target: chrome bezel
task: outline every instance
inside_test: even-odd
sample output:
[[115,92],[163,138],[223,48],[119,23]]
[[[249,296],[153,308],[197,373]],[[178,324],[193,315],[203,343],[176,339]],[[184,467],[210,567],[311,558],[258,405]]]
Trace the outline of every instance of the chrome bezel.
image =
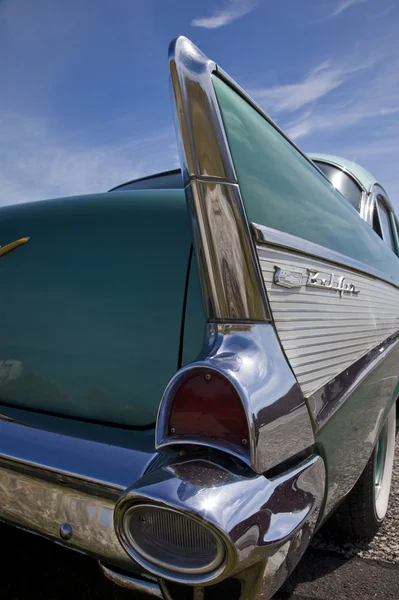
[[[126,545],[130,550],[129,554],[138,562],[138,556],[146,563],[150,563],[154,566],[157,567],[164,573],[172,571],[175,573],[186,575],[202,575],[216,572],[221,567],[225,557],[225,549],[223,544],[219,537],[210,528],[205,525],[203,520],[198,519],[193,516],[174,509],[153,503],[143,503],[132,504],[124,513],[122,523],[122,534]],[[143,508],[154,509],[171,513],[178,515],[191,521],[204,528],[212,537],[215,542],[217,550],[216,555],[214,560],[206,566],[198,568],[177,567],[173,565],[157,559],[142,550],[132,535],[129,528],[129,519],[132,513],[139,508]]]
[[[194,514],[182,510],[178,510],[172,506],[167,505],[155,502],[148,502],[138,500],[132,504],[123,506],[122,510],[116,512],[115,530],[121,544],[126,553],[138,564],[149,572],[158,577],[161,577],[178,582],[181,581],[190,582],[198,584],[205,583],[221,577],[227,565],[227,550],[219,529]],[[217,546],[217,554],[215,559],[209,566],[196,569],[184,568],[178,568],[159,560],[155,559],[146,553],[139,550],[129,530],[128,521],[129,514],[139,506],[146,506],[176,513],[183,517],[193,521],[206,529],[213,537]]]

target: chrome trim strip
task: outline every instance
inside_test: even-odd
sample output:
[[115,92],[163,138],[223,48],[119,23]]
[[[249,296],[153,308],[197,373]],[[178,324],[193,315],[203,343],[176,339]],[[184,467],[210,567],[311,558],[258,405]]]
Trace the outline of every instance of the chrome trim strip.
[[252,227],[256,243],[261,246],[276,246],[290,251],[313,257],[319,260],[325,260],[329,262],[343,267],[348,270],[356,271],[387,282],[396,287],[399,287],[399,281],[395,282],[393,278],[388,278],[386,274],[364,263],[351,258],[345,255],[322,246],[298,237],[266,226],[252,223]]
[[206,315],[209,321],[257,321],[264,322],[270,320],[266,297],[254,245],[239,188],[236,184],[237,180],[211,77],[217,66],[186,38],[180,37],[171,43],[169,51],[170,72],[176,107],[176,129],[178,136],[180,157],[185,188],[192,224]]
[[309,398],[309,407],[315,416],[316,438],[324,453],[329,456],[328,467],[328,479],[330,483],[327,490],[325,506],[323,510],[323,521],[327,518],[336,505],[348,494],[358,480],[370,457],[377,441],[380,432],[395,399],[394,394],[399,382],[398,366],[399,362],[399,335],[397,334],[375,348],[339,374]]
[[[134,481],[140,478],[155,455],[119,447],[110,444],[84,440],[26,426],[7,420],[0,419],[0,520],[43,536],[73,549],[81,551],[126,570],[135,571],[136,567],[120,545],[113,528],[113,511],[121,492]],[[72,536],[64,536],[66,530]]]
[[[377,345],[359,359],[349,367],[342,371],[325,385],[310,396],[308,400],[308,404],[314,419],[317,431],[324,426],[333,416],[336,412],[354,393],[365,381],[371,374],[376,369],[381,365],[389,355],[394,354],[396,359],[395,362],[399,359],[399,332],[397,332]],[[399,377],[395,364],[386,375],[384,385],[384,395],[388,398],[392,397],[396,383]]]
[[[325,472],[323,460],[318,456],[313,456],[289,471],[271,480],[247,470],[239,469],[233,462],[222,465],[200,456],[190,458],[182,458],[146,475],[122,496],[115,510],[115,526],[120,540],[126,551],[133,556],[131,548],[123,533],[123,523],[127,511],[137,503],[149,503],[176,510],[183,514],[197,518],[222,539],[228,555],[222,566],[211,573],[197,574],[181,574],[170,569],[164,569],[140,557],[135,558],[142,567],[156,576],[169,580],[190,585],[210,585],[236,575],[257,564],[263,575],[257,580],[263,592],[281,583],[302,555],[308,545],[317,523],[325,492]],[[279,555],[282,560],[276,560]]]
[[382,195],[387,206],[392,213],[395,213],[391,202],[386,192],[380,184],[374,183],[369,193],[365,195],[362,201],[360,208],[360,214],[363,219],[373,228],[373,222],[374,212],[376,209],[376,200],[378,195]]
[[160,600],[164,598],[158,583],[125,574],[119,573],[99,561],[99,566],[102,573],[105,577],[113,583],[132,592],[143,594],[151,598],[156,598]]
[[[210,324],[207,333],[207,344],[198,360],[183,367],[172,379],[165,390],[158,413],[156,432],[156,449],[163,449],[168,447],[193,445],[210,447],[227,452],[241,459],[258,473],[263,473],[314,444],[314,435],[304,397],[284,354],[273,326],[269,324],[243,324]],[[243,403],[248,420],[249,436],[249,446],[235,447],[221,440],[208,437],[180,436],[171,432],[168,427],[169,415],[175,392],[182,379],[198,368],[219,372],[230,380],[235,387]]]

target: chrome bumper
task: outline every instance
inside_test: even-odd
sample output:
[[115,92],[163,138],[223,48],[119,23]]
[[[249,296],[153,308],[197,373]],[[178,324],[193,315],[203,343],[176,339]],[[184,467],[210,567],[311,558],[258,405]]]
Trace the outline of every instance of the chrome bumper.
[[121,494],[131,482],[141,478],[155,454],[119,447],[111,444],[85,440],[19,424],[10,420],[0,420],[0,520],[41,535],[76,550],[81,551],[125,570],[141,572],[124,551],[116,536],[113,521],[114,507]]
[[[139,589],[153,597],[172,597],[168,590],[173,581],[196,589],[234,578],[240,581],[241,589],[240,600],[259,597],[270,598],[290,573],[306,549],[316,526],[325,492],[325,473],[323,460],[315,455],[292,470],[272,479],[266,479],[222,454],[190,455],[179,457],[167,455],[148,453],[104,443],[76,438],[0,419],[0,520],[39,534],[64,545],[92,556],[111,567],[102,569],[108,578],[130,589]],[[220,534],[227,549],[227,560],[216,576],[183,580],[168,573],[157,572],[150,564],[143,565],[133,559],[121,545],[119,521],[123,508],[143,499],[168,506],[200,518]]]

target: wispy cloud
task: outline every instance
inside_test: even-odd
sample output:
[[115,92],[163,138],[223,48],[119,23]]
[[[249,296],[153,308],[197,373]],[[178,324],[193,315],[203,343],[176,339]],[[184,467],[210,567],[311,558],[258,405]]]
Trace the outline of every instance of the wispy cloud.
[[324,131],[337,132],[360,123],[377,119],[383,124],[388,117],[399,113],[397,99],[399,95],[399,82],[396,75],[399,65],[399,60],[396,56],[379,63],[378,68],[371,70],[366,78],[350,81],[342,88],[338,97],[333,93],[327,95],[323,100],[296,112],[282,126],[293,139],[302,138],[312,133]]
[[312,70],[301,80],[294,83],[286,84],[279,86],[260,88],[262,87],[252,88],[250,91],[251,96],[267,110],[274,112],[292,112],[302,108],[321,99],[329,94],[359,72],[372,67],[378,60],[374,58],[369,58],[359,62],[357,60],[349,61],[344,64],[337,63],[331,60],[322,63]]
[[266,88],[253,88],[250,92],[253,97],[266,109],[271,109],[276,112],[290,111],[294,111],[320,99],[341,85],[352,75],[358,71],[368,68],[371,64],[367,63],[352,66],[342,65],[335,65],[331,62],[324,62],[311,71],[303,80],[292,84],[288,84]]
[[349,8],[357,4],[359,4],[367,1],[369,0],[341,0],[336,6],[332,12],[330,13],[329,18],[331,18],[335,17],[339,15]]
[[118,184],[133,178],[175,166],[177,162],[177,153],[172,126],[156,133],[130,140],[89,145],[75,136],[59,136],[52,121],[7,112],[0,114],[0,127],[2,134],[0,138],[0,178],[1,184],[0,205],[52,197],[105,191]]
[[227,25],[251,12],[259,4],[261,0],[228,0],[227,4],[224,8],[218,9],[215,8],[210,16],[193,19],[191,25],[193,26],[202,27],[210,29],[215,29]]

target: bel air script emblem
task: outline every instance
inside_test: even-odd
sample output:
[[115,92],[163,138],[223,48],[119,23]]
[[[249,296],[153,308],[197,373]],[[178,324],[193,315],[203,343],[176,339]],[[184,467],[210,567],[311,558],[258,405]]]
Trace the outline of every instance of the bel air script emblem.
[[314,287],[338,292],[341,298],[345,294],[354,295],[358,295],[360,292],[353,283],[348,283],[345,276],[335,276],[334,273],[322,273],[318,271],[307,269],[293,269],[282,268],[275,266],[274,283],[282,287],[289,288],[299,288],[303,286]]

